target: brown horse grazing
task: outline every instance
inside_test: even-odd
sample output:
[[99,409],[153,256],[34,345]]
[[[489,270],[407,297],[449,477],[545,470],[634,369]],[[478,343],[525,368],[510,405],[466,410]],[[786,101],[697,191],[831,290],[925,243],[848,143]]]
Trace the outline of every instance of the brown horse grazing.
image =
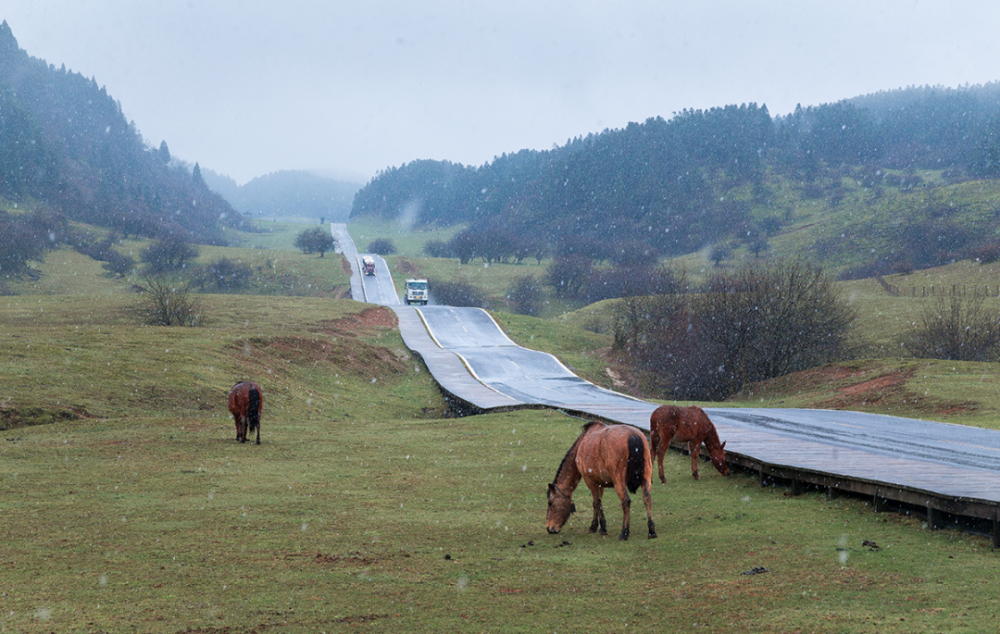
[[630,425],[609,425],[595,421],[585,424],[582,433],[570,448],[557,471],[555,479],[548,487],[548,506],[546,526],[549,533],[554,534],[560,531],[571,513],[576,510],[570,497],[582,478],[593,495],[594,518],[588,532],[598,531],[602,536],[607,534],[606,522],[602,507],[601,499],[604,488],[613,487],[621,500],[624,517],[619,540],[628,540],[629,534],[631,501],[627,492],[635,493],[641,485],[648,521],[648,538],[657,537],[651,513],[650,485],[652,474],[652,460],[645,434]]
[[237,435],[236,439],[242,443],[246,442],[248,430],[252,432],[256,428],[256,444],[260,445],[260,418],[262,410],[262,392],[259,385],[253,382],[247,381],[238,383],[231,389],[228,400],[228,407],[234,418]]
[[659,476],[662,484],[666,482],[663,469],[663,461],[664,455],[672,440],[687,442],[692,462],[692,473],[695,479],[700,479],[698,472],[698,459],[702,443],[706,446],[712,463],[723,476],[729,475],[730,471],[727,464],[724,448],[725,442],[721,443],[716,428],[702,408],[696,406],[686,407],[663,405],[653,412],[650,419],[650,431],[652,450],[657,457]]

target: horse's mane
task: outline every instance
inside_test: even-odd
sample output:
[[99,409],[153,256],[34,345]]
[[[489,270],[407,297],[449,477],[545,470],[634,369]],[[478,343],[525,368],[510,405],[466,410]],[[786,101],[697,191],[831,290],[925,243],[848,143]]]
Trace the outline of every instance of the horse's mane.
[[716,428],[712,422],[708,419],[707,414],[703,414],[708,425],[708,433],[705,440],[706,447],[717,447],[721,445],[721,441]]
[[595,425],[605,425],[599,421],[591,421],[583,425],[581,433],[567,452],[560,464],[557,470],[553,483],[557,482],[558,478],[564,467],[571,459],[575,454],[579,444],[591,427]]

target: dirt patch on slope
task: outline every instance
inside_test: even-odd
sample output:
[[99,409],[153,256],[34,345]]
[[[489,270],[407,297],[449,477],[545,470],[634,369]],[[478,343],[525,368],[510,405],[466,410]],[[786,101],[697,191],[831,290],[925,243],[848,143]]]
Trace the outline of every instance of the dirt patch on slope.
[[834,409],[855,409],[861,406],[874,406],[906,400],[915,401],[916,395],[910,395],[906,389],[906,382],[913,377],[915,371],[910,368],[903,370],[898,370],[879,376],[836,388],[836,396],[818,403],[819,407]]
[[334,320],[322,321],[314,331],[319,333],[342,336],[353,337],[373,334],[381,331],[395,329],[398,325],[397,317],[391,309],[379,306],[366,308],[357,313]]
[[247,360],[265,367],[273,367],[281,363],[289,363],[301,367],[322,365],[335,368],[338,372],[368,377],[401,374],[409,369],[409,358],[404,351],[394,351],[385,347],[367,343],[362,339],[397,327],[397,320],[394,312],[384,307],[368,307],[359,312],[338,319],[321,322],[313,330],[316,336],[310,337],[295,336],[283,337],[255,337],[235,342],[234,345]]
[[973,401],[949,401],[924,395],[909,388],[908,384],[918,371],[916,367],[887,367],[882,363],[853,365],[834,365],[814,368],[753,385],[748,392],[759,395],[766,394],[771,398],[780,398],[783,393],[792,396],[813,395],[801,406],[814,408],[891,413],[906,416],[947,416],[979,409],[979,404]]

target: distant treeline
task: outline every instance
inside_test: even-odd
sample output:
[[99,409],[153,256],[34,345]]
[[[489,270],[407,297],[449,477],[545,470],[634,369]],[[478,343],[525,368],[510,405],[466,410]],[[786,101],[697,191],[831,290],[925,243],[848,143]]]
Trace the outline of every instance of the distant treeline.
[[[864,167],[873,187],[882,181],[903,188],[909,169],[941,169],[950,182],[1000,176],[1000,84],[962,88],[909,88],[813,107],[799,107],[790,116],[772,117],[765,107],[754,104],[682,111],[668,120],[659,117],[567,141],[565,145],[546,151],[525,150],[503,155],[479,168],[442,161],[417,161],[383,171],[356,195],[351,217],[376,216],[421,225],[469,224],[483,232],[494,228],[540,239],[553,246],[579,240],[608,239],[635,245],[644,244],[667,256],[691,252],[736,236],[769,235],[781,226],[782,218],[750,213],[751,206],[766,207],[772,192],[769,179],[777,174],[796,184],[806,197],[821,179],[834,177],[845,166]],[[892,177],[881,170],[904,170]]]
[[177,234],[190,241],[223,244],[223,225],[246,228],[248,224],[221,196],[207,189],[196,163],[194,171],[172,159],[166,142],[154,148],[146,145],[134,124],[126,120],[119,103],[93,80],[51,65],[22,51],[6,22],[0,23],[0,196],[12,202],[30,201],[32,207],[44,206],[48,217],[56,213],[68,219],[113,229],[124,236],[158,237]]
[[360,183],[347,182],[323,177],[306,171],[292,170],[281,171],[255,178],[241,186],[230,177],[217,174],[206,169],[203,175],[210,188],[222,195],[234,208],[251,218],[269,218],[323,219],[327,222],[346,223],[349,217],[354,196],[361,187]]

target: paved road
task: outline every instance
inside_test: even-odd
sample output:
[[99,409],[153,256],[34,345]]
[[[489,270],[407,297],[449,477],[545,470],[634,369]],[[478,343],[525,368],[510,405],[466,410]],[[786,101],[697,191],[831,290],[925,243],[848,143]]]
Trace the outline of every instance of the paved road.
[[[905,456],[911,459],[1000,471],[1000,432],[938,422],[846,411],[797,409],[737,408],[707,408],[716,425],[732,425],[765,431],[779,435],[887,456]],[[519,347],[506,336],[487,312],[477,309],[438,306],[419,309],[430,333],[440,346],[460,356],[480,380],[496,390],[524,403],[593,412],[606,408],[627,408],[632,411],[632,424],[648,429],[649,414],[656,406],[592,384],[579,378],[551,355]]]
[[375,275],[361,275],[364,299],[368,303],[389,306],[399,305],[400,301],[396,292],[389,267],[383,258],[374,254],[357,254],[351,268],[355,267],[361,271],[361,258],[368,255],[375,260]]
[[[396,292],[389,267],[384,258],[375,254],[359,253],[347,230],[346,224],[331,223],[331,233],[337,244],[336,252],[343,254],[352,267],[352,276],[351,280],[352,296],[356,300],[379,305],[390,306],[400,305],[400,301]],[[363,275],[361,261],[363,256],[371,256],[376,262],[376,274],[372,276]]]
[[[479,309],[436,306],[417,308],[400,306],[393,289],[391,299],[387,291],[377,303],[394,306],[398,314],[415,310],[422,320],[400,319],[401,328],[419,328],[422,322],[437,352],[449,351],[483,384],[515,403],[546,406],[601,416],[649,429],[649,415],[656,405],[596,386],[578,377],[551,355],[518,346],[506,336],[488,313]],[[873,455],[871,460],[878,463],[878,456],[1000,472],[1000,432],[944,423],[846,411],[796,409],[706,408],[725,439],[727,428],[737,444],[729,443],[727,449],[739,451],[740,437],[759,442],[761,432],[779,440],[783,438]],[[391,281],[379,271],[380,283],[391,285]]]

